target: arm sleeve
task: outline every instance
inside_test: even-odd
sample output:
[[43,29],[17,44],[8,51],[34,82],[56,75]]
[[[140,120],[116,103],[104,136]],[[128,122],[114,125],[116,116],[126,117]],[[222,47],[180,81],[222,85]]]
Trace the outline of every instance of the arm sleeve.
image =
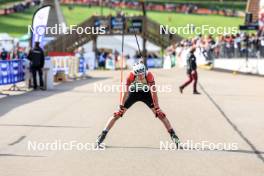
[[146,78],[149,85],[155,85],[155,82],[153,74],[150,72],[148,72]]
[[148,72],[146,78],[149,85],[150,86],[152,86],[151,91],[153,102],[155,108],[159,108],[159,104],[158,100],[157,91],[156,89],[154,77],[152,73],[150,72]]
[[133,73],[131,71],[126,79],[126,92],[130,91],[129,90],[129,88],[132,82],[134,81],[135,77]]
[[134,75],[131,71],[126,79],[126,85],[129,86],[134,80]]

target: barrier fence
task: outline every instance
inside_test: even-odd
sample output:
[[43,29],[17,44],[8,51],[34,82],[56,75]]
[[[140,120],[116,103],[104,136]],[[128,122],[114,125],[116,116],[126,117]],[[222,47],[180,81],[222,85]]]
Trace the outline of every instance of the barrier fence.
[[55,57],[51,57],[53,68],[53,75],[55,75],[59,72],[64,72],[65,74],[66,75],[73,78],[78,77],[82,75],[86,72],[86,64],[84,58],[82,57],[79,58],[74,56],[53,56]]
[[[20,82],[25,81],[26,74],[29,70],[29,65],[27,65],[29,61],[25,59],[21,59],[19,60],[0,60],[0,86],[7,85],[13,85]],[[85,68],[86,66],[85,61],[83,58],[71,57],[47,57],[46,60],[47,61],[51,59],[52,61],[53,75],[56,75],[57,72],[62,71],[67,75],[76,77],[80,76],[84,74],[86,70]]]
[[25,71],[25,64],[24,60],[12,60],[8,61],[0,61],[0,85],[2,85],[15,84],[19,82],[24,81]]

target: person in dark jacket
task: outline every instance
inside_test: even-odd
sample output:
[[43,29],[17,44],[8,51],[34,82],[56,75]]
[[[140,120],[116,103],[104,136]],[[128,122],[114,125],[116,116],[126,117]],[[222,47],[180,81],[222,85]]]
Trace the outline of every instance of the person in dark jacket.
[[35,45],[36,46],[32,49],[30,51],[28,55],[28,59],[29,59],[31,63],[30,67],[33,77],[34,90],[36,90],[38,86],[37,85],[37,72],[39,76],[40,85],[40,89],[43,90],[44,90],[43,76],[42,78],[43,73],[42,70],[44,66],[45,60],[44,52],[43,51],[39,45],[39,42],[36,42]]
[[194,53],[196,49],[194,46],[190,51],[187,61],[187,71],[188,79],[184,84],[179,87],[180,92],[183,93],[183,89],[187,86],[193,81],[194,81],[193,86],[193,94],[200,94],[197,90],[197,86],[198,76],[197,72],[196,55],[195,57]]
[[1,58],[1,60],[7,60],[8,56],[8,55],[7,51],[3,48],[0,56]]

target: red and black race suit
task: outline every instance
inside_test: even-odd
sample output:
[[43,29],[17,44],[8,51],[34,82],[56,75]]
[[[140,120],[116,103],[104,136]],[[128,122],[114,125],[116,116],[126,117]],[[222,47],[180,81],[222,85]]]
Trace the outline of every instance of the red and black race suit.
[[[129,91],[129,94],[124,104],[124,106],[126,109],[130,108],[133,104],[139,101],[143,102],[144,103],[150,108],[154,108],[154,105],[150,89],[147,90],[149,91],[141,90],[133,91]],[[152,86],[155,85],[154,77],[152,73],[151,72],[147,72],[145,78],[145,82],[148,86]],[[131,72],[127,78],[126,82],[126,86],[128,87],[136,83],[137,79],[133,72]]]

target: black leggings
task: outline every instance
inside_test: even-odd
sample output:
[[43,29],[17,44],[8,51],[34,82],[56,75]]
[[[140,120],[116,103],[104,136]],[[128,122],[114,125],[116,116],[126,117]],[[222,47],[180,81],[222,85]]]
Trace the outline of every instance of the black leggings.
[[142,91],[137,91],[139,92],[129,92],[128,98],[126,100],[124,106],[126,109],[130,108],[133,104],[139,101],[143,102],[150,108],[154,108],[154,106],[152,96],[150,91],[146,92]]

